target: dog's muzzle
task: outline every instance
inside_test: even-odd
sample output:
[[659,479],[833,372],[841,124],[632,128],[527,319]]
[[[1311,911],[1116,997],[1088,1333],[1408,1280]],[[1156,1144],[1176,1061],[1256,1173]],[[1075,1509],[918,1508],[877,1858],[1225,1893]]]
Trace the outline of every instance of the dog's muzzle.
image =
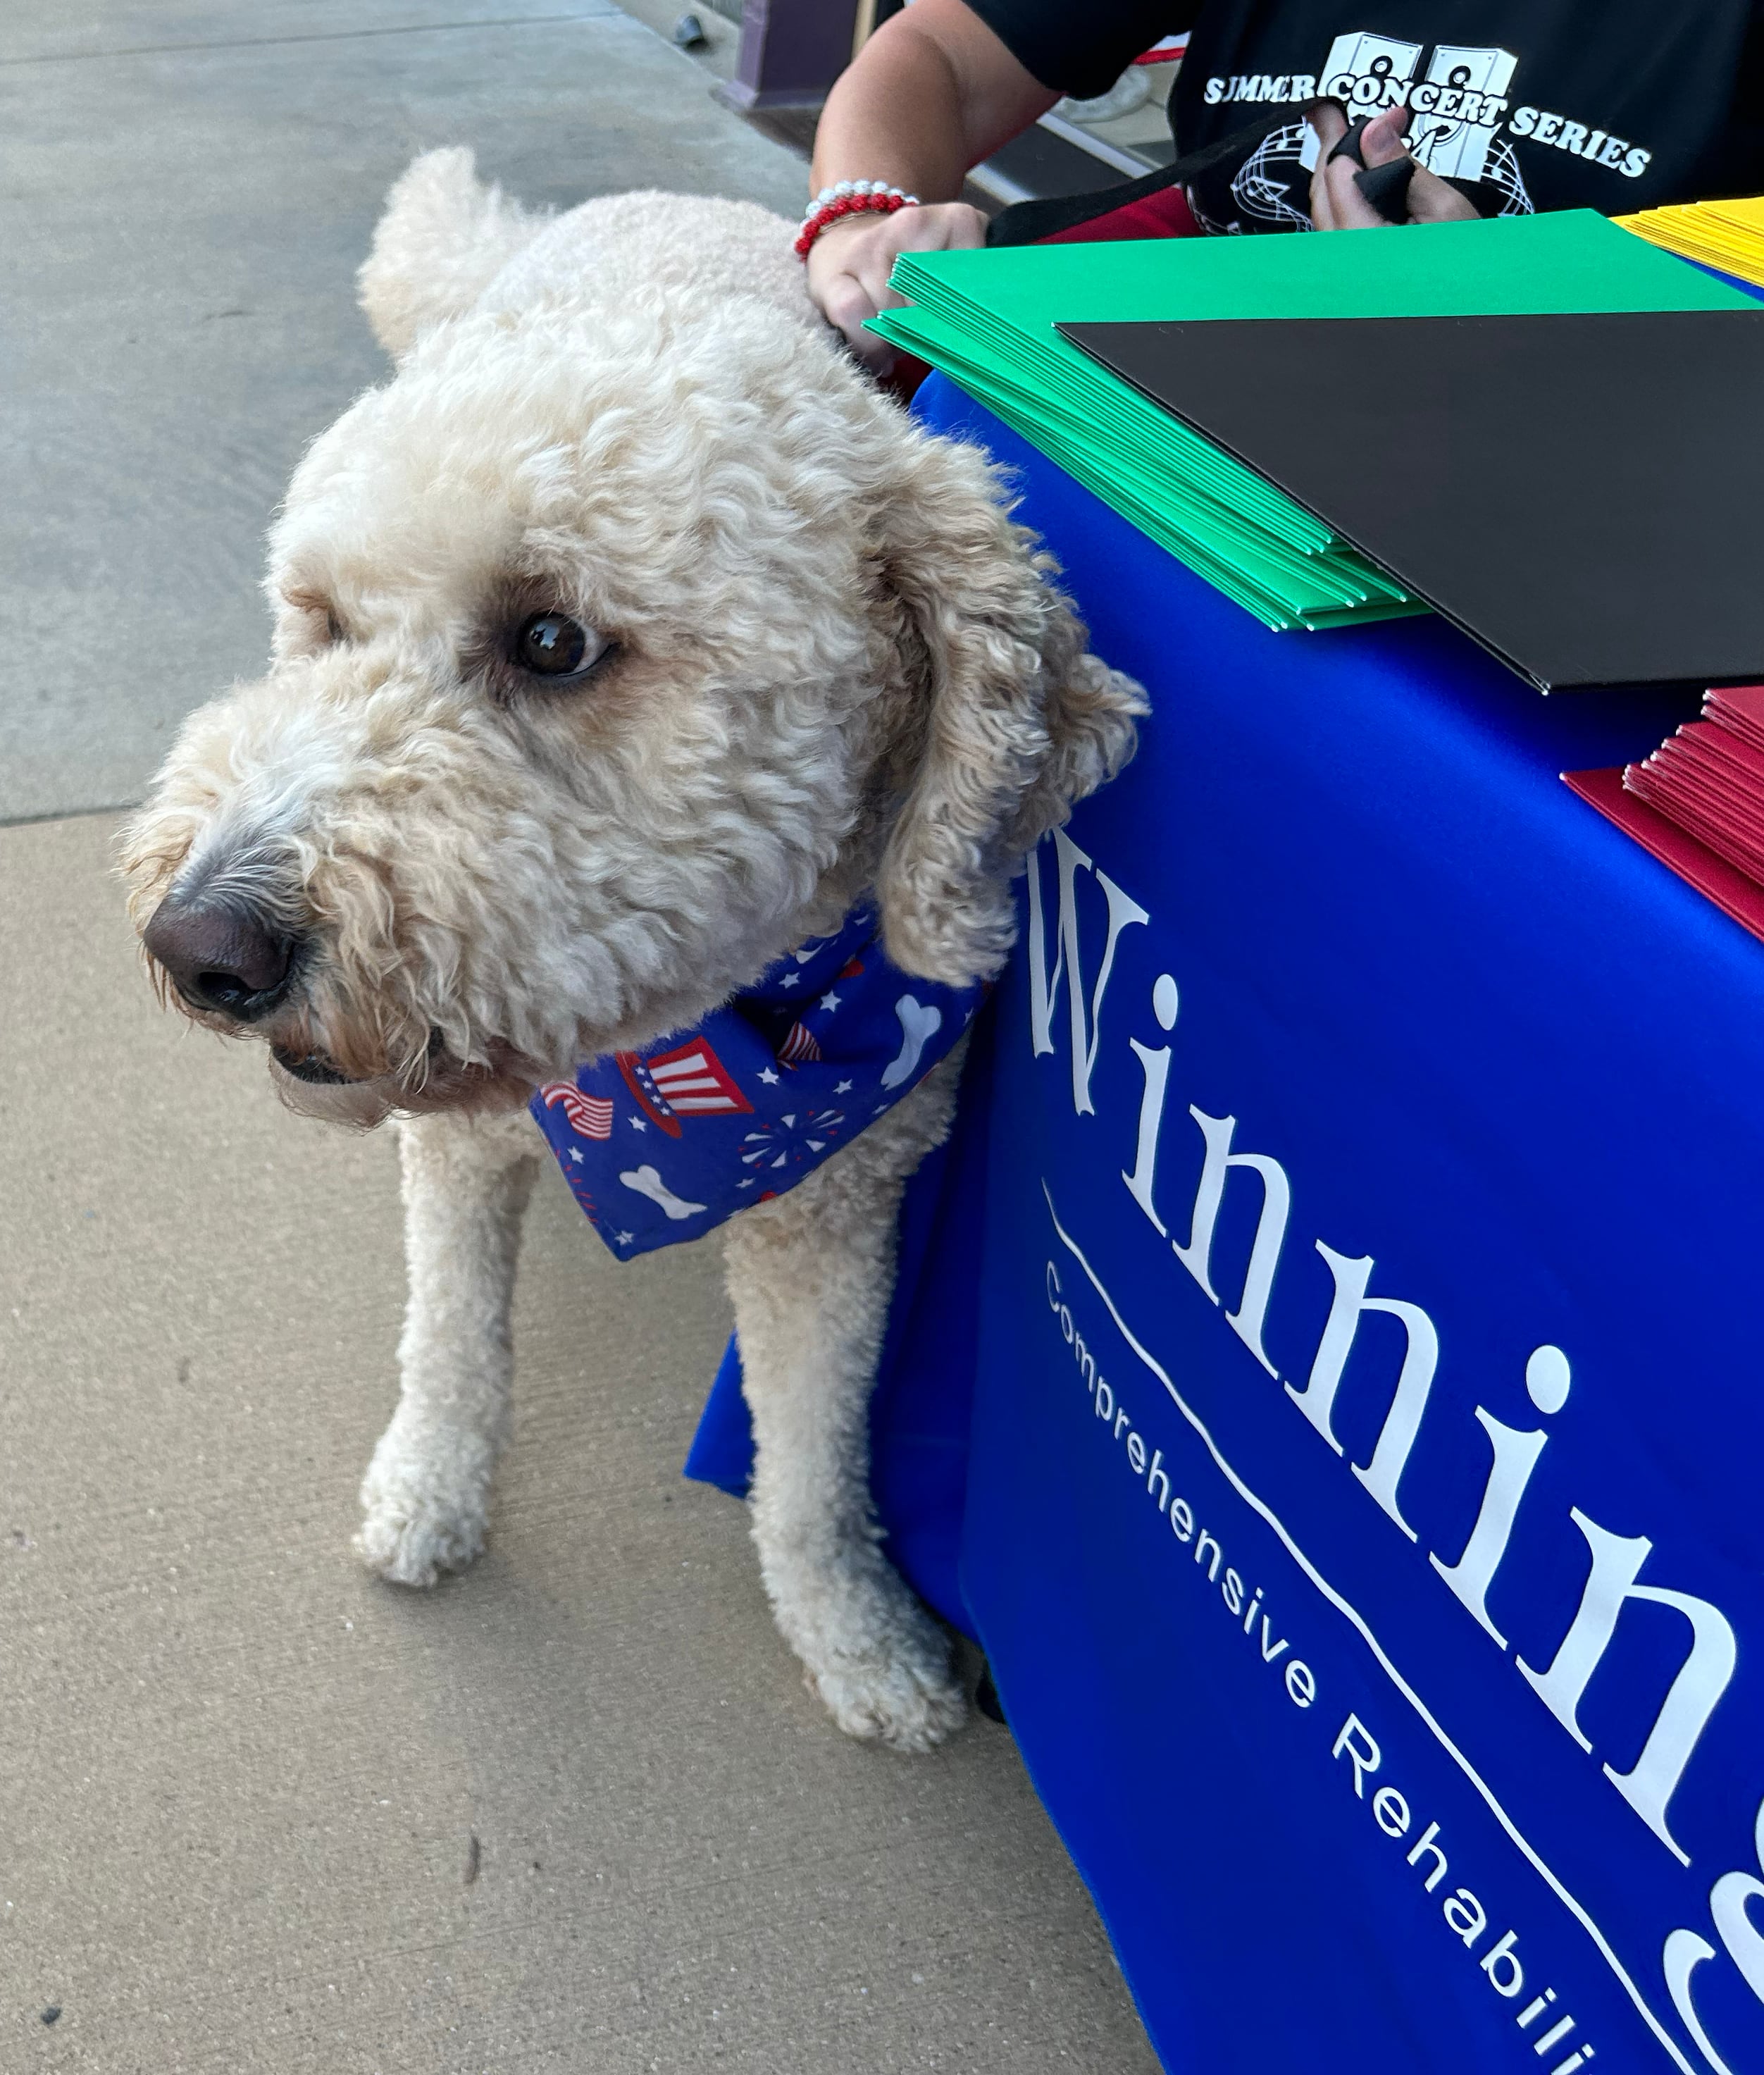
[[271,1012],[284,998],[294,967],[298,945],[244,903],[184,899],[173,892],[162,902],[143,934],[145,947],[191,1008],[241,1024],[253,1023]]
[[342,1072],[321,1053],[296,1054],[284,1046],[271,1045],[271,1051],[277,1066],[291,1077],[308,1085],[321,1086],[354,1085],[352,1077]]

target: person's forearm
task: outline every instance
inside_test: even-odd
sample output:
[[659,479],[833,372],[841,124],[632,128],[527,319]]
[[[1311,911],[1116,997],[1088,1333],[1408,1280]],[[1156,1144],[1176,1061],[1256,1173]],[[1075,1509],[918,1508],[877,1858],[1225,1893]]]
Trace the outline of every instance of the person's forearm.
[[815,190],[846,179],[876,179],[897,186],[928,202],[955,200],[969,168],[1037,118],[1057,97],[1018,65],[990,31],[958,0],[918,0],[884,23],[834,85],[818,125],[812,176]]

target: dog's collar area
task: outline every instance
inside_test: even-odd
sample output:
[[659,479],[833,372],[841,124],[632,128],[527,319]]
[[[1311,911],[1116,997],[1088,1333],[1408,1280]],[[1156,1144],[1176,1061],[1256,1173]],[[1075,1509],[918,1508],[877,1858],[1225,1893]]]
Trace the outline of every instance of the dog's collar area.
[[951,988],[906,975],[885,958],[876,913],[865,904],[851,912],[834,934],[801,945],[694,1028],[672,1032],[642,1050],[585,1063],[572,1080],[543,1085],[530,1105],[578,1201],[619,1259],[700,1236],[743,1207],[785,1192],[894,1106],[956,1045],[983,996],[983,988]]

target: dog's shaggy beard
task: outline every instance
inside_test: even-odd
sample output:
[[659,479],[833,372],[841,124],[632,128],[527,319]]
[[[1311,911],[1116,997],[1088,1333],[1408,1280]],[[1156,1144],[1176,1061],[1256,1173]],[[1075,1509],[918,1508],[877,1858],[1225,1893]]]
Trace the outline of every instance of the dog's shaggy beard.
[[[421,1004],[399,1002],[382,989],[354,1008],[321,953],[309,945],[300,957],[292,1000],[260,1020],[244,1025],[191,1001],[144,947],[142,954],[161,1004],[222,1038],[266,1045],[272,1084],[285,1107],[304,1116],[370,1129],[394,1115],[416,1116],[444,1111],[488,1114],[518,1109],[546,1076],[546,1066],[497,1038],[455,1051],[440,1025],[427,1021]],[[159,904],[151,894],[134,895],[143,928]]]
[[[441,1054],[429,1054],[419,1072],[360,1080],[308,1079],[290,1070],[272,1050],[270,1077],[280,1101],[292,1112],[305,1117],[369,1130],[393,1116],[418,1116],[445,1111],[467,1114],[506,1113],[524,1108],[543,1075],[528,1064],[511,1065],[504,1070],[490,1062],[463,1063]],[[301,1065],[317,1060],[329,1066],[326,1054],[307,1054]]]
[[369,1128],[392,1114],[517,1108],[545,1076],[542,1064],[497,1036],[481,1034],[449,985],[460,963],[445,930],[418,925],[401,905],[385,867],[362,852],[322,855],[311,835],[275,836],[250,825],[251,785],[223,796],[194,760],[124,831],[120,855],[131,917],[141,934],[172,893],[206,907],[233,908],[296,946],[284,998],[267,1013],[243,1023],[188,997],[143,946],[143,955],[160,1001],[217,1036],[260,1042],[269,1050],[272,1083],[286,1106],[304,1115]]
[[[545,1066],[499,1038],[475,1038],[457,1002],[423,998],[396,954],[397,926],[369,936],[357,921],[350,931],[315,930],[292,858],[277,868],[260,847],[254,858],[230,858],[225,869],[200,882],[205,901],[237,901],[300,940],[287,1000],[263,1017],[244,1024],[191,1000],[143,946],[142,955],[161,1004],[221,1037],[267,1046],[272,1084],[284,1106],[302,1116],[368,1129],[396,1114],[503,1112],[520,1108],[546,1075]],[[137,928],[144,931],[190,854],[194,839],[142,817],[125,835],[124,868]],[[354,976],[337,953],[346,946],[357,968]]]

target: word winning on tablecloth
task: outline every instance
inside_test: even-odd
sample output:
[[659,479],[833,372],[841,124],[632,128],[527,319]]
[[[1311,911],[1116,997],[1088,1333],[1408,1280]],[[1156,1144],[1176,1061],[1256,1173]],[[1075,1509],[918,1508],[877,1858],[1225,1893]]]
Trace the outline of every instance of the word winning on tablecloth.
[[[1625,1613],[1640,1605],[1666,1609],[1679,1617],[1680,1655],[1650,1721],[1622,1726],[1623,1743],[1640,1753],[1625,1769],[1604,1762],[1601,1775],[1681,1866],[1692,1861],[1671,1826],[1671,1804],[1734,1671],[1738,1648],[1733,1624],[1712,1601],[1675,1587],[1641,1580],[1655,1547],[1649,1536],[1618,1535],[1576,1504],[1567,1514],[1589,1560],[1578,1605],[1547,1663],[1531,1664],[1512,1652],[1489,1601],[1513,1589],[1503,1572],[1522,1502],[1551,1435],[1547,1426],[1510,1427],[1480,1404],[1472,1411],[1489,1464],[1469,1533],[1455,1554],[1428,1547],[1427,1518],[1411,1518],[1402,1479],[1428,1415],[1441,1348],[1428,1311],[1407,1298],[1372,1294],[1377,1261],[1313,1242],[1332,1283],[1330,1309],[1306,1370],[1284,1377],[1264,1344],[1292,1215],[1291,1182],[1277,1158],[1238,1149],[1239,1119],[1185,1105],[1201,1141],[1202,1164],[1182,1236],[1173,1231],[1158,1191],[1173,1047],[1128,1038],[1141,1078],[1133,1165],[1119,1171],[1129,1198],[1240,1342],[1399,1534],[1427,1555],[1430,1570],[1584,1753],[1594,1754],[1579,1709],[1595,1675],[1634,1626]],[[1104,1008],[1122,935],[1151,924],[1151,914],[1062,830],[1032,852],[1028,866],[1029,1021],[1033,1054],[1057,1054],[1056,1012],[1063,986],[1073,1113],[1091,1116]],[[1396,1321],[1403,1335],[1400,1366],[1369,1455],[1350,1463],[1335,1426],[1338,1403],[1364,1383],[1346,1384],[1349,1359],[1364,1320],[1377,1315]],[[1764,1940],[1745,1907],[1764,1891],[1750,1865],[1718,1878],[1710,1895],[1710,1920],[1728,1957],[1752,1994],[1764,2003]],[[1705,2033],[1695,2007],[1691,1977],[1717,1949],[1698,1932],[1682,1928],[1667,1936],[1660,1974],[1678,2016],[1715,2075],[1732,2075]],[[1261,1195],[1254,1233],[1231,1309],[1213,1257],[1222,1208],[1233,1177],[1253,1178]],[[1528,1400],[1545,1420],[1563,1410],[1573,1381],[1568,1356],[1547,1342],[1532,1350],[1524,1372]],[[1692,2064],[1594,1923],[1551,1878],[1597,1943],[1643,2019],[1681,2069]],[[1173,975],[1162,973],[1150,989],[1157,1028],[1168,1034],[1178,1021],[1180,996]],[[1081,926],[1080,879],[1107,909],[1099,958]],[[1058,901],[1050,932],[1041,859],[1052,847]],[[1764,1874],[1764,1806],[1760,1806],[1754,1864]]]

